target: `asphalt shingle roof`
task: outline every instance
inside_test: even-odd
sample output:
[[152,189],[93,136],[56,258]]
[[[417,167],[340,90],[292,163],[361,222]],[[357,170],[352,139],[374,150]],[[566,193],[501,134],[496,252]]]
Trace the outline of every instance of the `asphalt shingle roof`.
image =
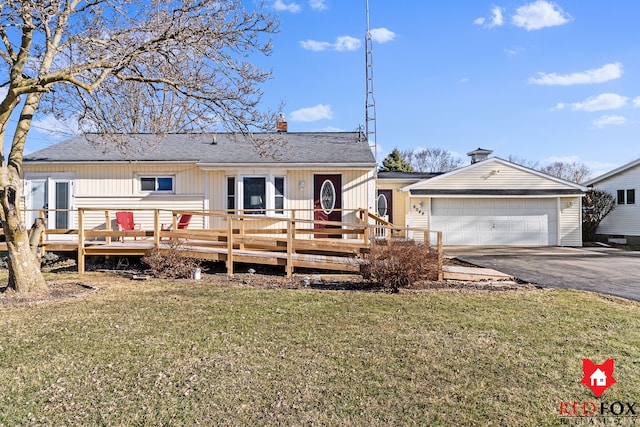
[[260,153],[255,144],[248,141],[242,135],[229,133],[205,134],[172,134],[162,135],[140,134],[112,135],[107,137],[103,135],[83,135],[74,137],[38,151],[25,155],[23,163],[48,162],[110,162],[133,161],[149,162],[160,161],[192,162],[218,164],[262,164],[266,165],[287,164],[337,164],[367,166],[375,166],[375,159],[365,136],[359,132],[324,132],[322,133],[266,133],[254,134],[254,138],[259,143],[266,155]]

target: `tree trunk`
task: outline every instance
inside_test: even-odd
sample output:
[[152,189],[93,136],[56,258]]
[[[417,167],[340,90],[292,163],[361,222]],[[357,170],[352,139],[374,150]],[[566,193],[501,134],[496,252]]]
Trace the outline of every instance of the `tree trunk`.
[[9,269],[8,288],[21,293],[36,292],[47,290],[46,282],[42,276],[37,258],[33,253],[30,247],[29,240],[28,231],[20,215],[19,207],[16,203],[17,197],[17,187],[12,185],[8,185],[4,187],[0,201],[4,215],[4,220],[3,224],[8,252],[8,265]]

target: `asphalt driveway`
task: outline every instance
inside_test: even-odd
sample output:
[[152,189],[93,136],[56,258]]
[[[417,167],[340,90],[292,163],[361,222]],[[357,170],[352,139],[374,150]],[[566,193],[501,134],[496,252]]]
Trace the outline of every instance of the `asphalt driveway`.
[[481,267],[491,268],[513,276],[522,281],[550,287],[586,290],[640,301],[640,252],[600,247],[577,248],[543,247],[534,248],[490,247],[452,247],[444,247],[445,254]]

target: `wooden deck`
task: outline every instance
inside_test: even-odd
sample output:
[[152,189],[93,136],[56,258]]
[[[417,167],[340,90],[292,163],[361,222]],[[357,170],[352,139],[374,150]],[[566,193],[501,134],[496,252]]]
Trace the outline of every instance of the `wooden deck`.
[[[282,266],[287,276],[291,276],[296,268],[306,268],[345,272],[359,272],[362,264],[367,262],[366,258],[373,241],[381,235],[391,236],[392,225],[370,220],[362,214],[358,223],[347,223],[323,221],[308,221],[291,218],[267,218],[254,215],[243,215],[190,211],[171,211],[174,226],[171,231],[163,230],[160,223],[160,210],[154,211],[154,225],[152,230],[119,231],[110,229],[110,212],[103,210],[78,209],[77,214],[78,229],[46,230],[41,243],[42,251],[68,251],[77,252],[79,273],[84,274],[86,256],[142,256],[155,247],[161,250],[177,250],[185,257],[226,262],[227,274],[232,277],[234,263],[241,263]],[[211,229],[176,230],[177,216],[184,213],[215,218],[218,224],[224,224],[225,228]],[[85,229],[84,222],[88,211],[103,211],[105,216],[105,229]],[[440,272],[442,272],[442,243],[441,233],[437,233]],[[279,226],[257,228],[252,226],[258,222],[262,225],[270,220]],[[429,230],[420,230],[428,234]]]

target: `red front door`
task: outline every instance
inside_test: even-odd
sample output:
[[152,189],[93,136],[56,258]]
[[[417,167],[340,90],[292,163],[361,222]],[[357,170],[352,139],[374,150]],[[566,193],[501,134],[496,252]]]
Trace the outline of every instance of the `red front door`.
[[[341,175],[337,174],[316,174],[314,177],[314,220],[321,221],[333,221],[342,222],[342,194]],[[314,228],[340,228],[340,226],[335,226],[323,224],[316,224]],[[316,235],[316,237],[325,237],[342,238],[341,234],[334,234],[330,235]]]

